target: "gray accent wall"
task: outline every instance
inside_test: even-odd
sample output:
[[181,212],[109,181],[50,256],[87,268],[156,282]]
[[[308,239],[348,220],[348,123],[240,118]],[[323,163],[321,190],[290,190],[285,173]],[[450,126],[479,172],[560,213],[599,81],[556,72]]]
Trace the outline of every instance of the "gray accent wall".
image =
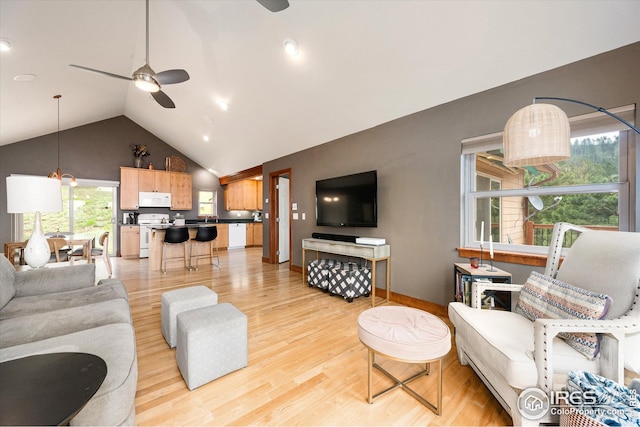
[[[444,306],[453,298],[453,263],[466,261],[458,257],[456,249],[460,244],[461,168],[461,141],[467,138],[502,131],[507,119],[517,110],[531,103],[535,96],[552,96],[576,99],[607,108],[640,103],[640,42],[631,45],[426,110],[263,164],[264,198],[268,198],[268,179],[270,173],[291,168],[291,201],[297,204],[299,214],[305,213],[306,220],[292,220],[292,236],[291,259],[294,266],[302,267],[301,240],[319,232],[384,238],[391,247],[391,291]],[[378,170],[378,228],[343,228],[319,227],[315,225],[315,180],[367,171]],[[522,283],[536,267],[496,263],[497,267],[512,272],[515,283]],[[570,116],[591,112],[584,107],[567,103],[557,103]],[[637,231],[638,213],[637,199],[632,207],[632,229]],[[270,223],[264,219],[264,237],[268,240]],[[636,158],[635,168],[640,164],[632,141],[632,156]],[[262,256],[269,257],[269,247],[265,244]],[[632,184],[632,192],[637,193],[638,180]],[[381,273],[377,285],[383,287]]]
[[[147,145],[151,155],[145,158],[145,167],[151,161],[156,169],[164,170],[164,159],[169,156],[180,156],[185,162],[187,172],[192,174],[193,203],[191,211],[180,211],[188,218],[196,218],[198,209],[197,196],[199,190],[217,190],[219,207],[223,207],[223,192],[217,177],[126,117],[120,116],[66,130],[60,132],[60,167],[63,173],[69,173],[78,178],[120,181],[120,166],[133,167],[133,156],[129,144]],[[55,171],[57,166],[57,132],[39,137],[7,145],[0,146],[0,175],[2,179],[0,197],[0,242],[11,241],[11,215],[7,214],[5,177],[14,174],[28,174],[45,176],[50,172]],[[152,212],[169,213],[172,217],[175,211],[163,208],[140,208],[139,213]],[[116,220],[122,220],[121,212],[118,208]]]

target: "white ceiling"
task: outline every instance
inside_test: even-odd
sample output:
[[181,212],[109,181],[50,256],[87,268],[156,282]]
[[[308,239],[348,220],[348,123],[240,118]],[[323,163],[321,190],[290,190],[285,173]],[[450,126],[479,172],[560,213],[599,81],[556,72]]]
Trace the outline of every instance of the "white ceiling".
[[[145,62],[145,3],[141,0],[0,0],[0,38],[11,39],[13,49],[0,55],[0,146],[57,131],[57,109],[54,94],[61,94],[61,130],[123,114],[220,177],[422,110],[640,40],[640,1],[476,1],[290,0],[290,8],[273,14],[253,0],[152,0],[150,4],[150,65],[156,72],[184,67],[192,78],[187,82],[162,88],[176,103],[176,109],[165,109],[131,83],[68,67],[72,63],[128,76]],[[301,54],[296,58],[288,57],[281,48],[286,38],[297,40]],[[27,73],[38,75],[35,82],[14,82],[13,76]],[[222,111],[216,103],[220,98],[229,102],[229,111]]]

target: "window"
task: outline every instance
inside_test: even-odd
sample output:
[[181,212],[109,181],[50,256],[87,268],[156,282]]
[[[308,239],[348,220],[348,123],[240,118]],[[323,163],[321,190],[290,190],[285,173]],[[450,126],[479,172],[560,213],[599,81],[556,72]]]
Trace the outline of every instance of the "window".
[[[52,234],[79,234],[96,237],[96,241],[101,234],[106,231],[110,231],[109,248],[109,253],[113,253],[116,246],[115,207],[117,203],[117,182],[77,179],[78,187],[69,186],[67,181],[63,180],[62,190],[63,211],[54,213],[42,213],[41,218],[44,232]],[[22,217],[16,220],[17,228],[15,232],[19,240],[25,240],[32,234],[34,222],[33,214],[17,214]]]
[[213,191],[198,191],[198,216],[205,217],[217,216],[217,209],[216,198],[217,192]]
[[[594,113],[572,118],[571,159],[553,164],[520,168],[504,166],[502,162],[502,132],[462,141],[462,181],[461,246],[479,249],[481,224],[485,223],[483,241],[487,242],[491,233],[496,250],[530,253],[546,253],[554,223],[564,221],[596,229],[625,230],[630,228],[630,208],[634,202],[629,183],[636,178],[629,176],[634,170],[634,156],[630,156],[629,142],[633,137],[633,131],[603,113]],[[632,124],[635,111],[634,105],[610,110]],[[575,236],[567,236],[564,246],[570,246]]]

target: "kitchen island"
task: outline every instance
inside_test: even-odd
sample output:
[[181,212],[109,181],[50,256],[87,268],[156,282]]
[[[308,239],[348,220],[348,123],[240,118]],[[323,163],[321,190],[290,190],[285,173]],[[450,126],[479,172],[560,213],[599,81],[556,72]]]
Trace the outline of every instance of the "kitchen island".
[[[160,225],[151,229],[149,239],[149,269],[152,271],[160,271],[162,268],[162,258],[163,242],[167,225]],[[195,238],[197,232],[197,228],[201,226],[206,227],[217,226],[218,236],[213,245],[215,252],[215,245],[216,241],[219,250],[226,250],[229,245],[229,226],[238,222],[201,222],[195,223],[187,220],[187,224],[183,227],[188,228],[191,239]],[[175,245],[168,245],[166,249],[167,263],[167,269],[183,268],[183,246],[179,244]],[[262,223],[256,222],[246,222],[247,226],[246,237],[246,246],[262,246]],[[203,257],[207,255],[208,245],[199,244],[197,247],[197,254]],[[188,252],[190,248],[190,243],[188,242]],[[190,265],[190,260],[187,260],[187,265]]]

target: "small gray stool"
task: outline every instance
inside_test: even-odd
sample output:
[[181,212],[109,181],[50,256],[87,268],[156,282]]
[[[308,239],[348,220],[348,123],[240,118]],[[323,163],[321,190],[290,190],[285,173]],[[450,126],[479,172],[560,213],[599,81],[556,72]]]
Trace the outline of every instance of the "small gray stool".
[[177,317],[177,339],[176,358],[179,369],[189,389],[192,390],[213,380],[236,370],[246,367],[248,363],[248,324],[246,315],[228,302],[196,309],[180,313]]
[[217,304],[219,295],[210,289],[204,286],[193,286],[174,290],[163,293],[161,297],[161,323],[162,333],[165,339],[171,348],[175,348],[177,343],[176,322],[177,315],[182,312],[194,309]]

